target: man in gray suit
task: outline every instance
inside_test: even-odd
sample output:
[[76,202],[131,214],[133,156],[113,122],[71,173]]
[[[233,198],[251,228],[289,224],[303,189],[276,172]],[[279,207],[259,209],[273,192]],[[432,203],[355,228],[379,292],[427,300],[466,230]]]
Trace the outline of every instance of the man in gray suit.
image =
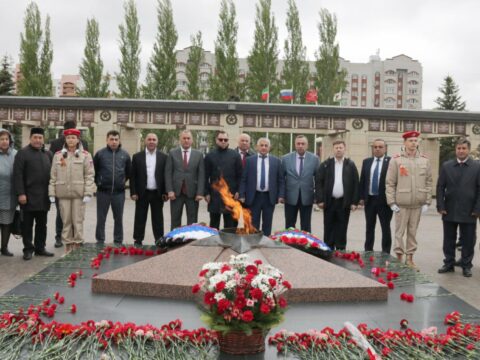
[[308,145],[308,139],[303,135],[298,135],[295,140],[295,151],[282,157],[285,180],[285,191],[286,195],[285,204],[285,228],[296,227],[297,213],[300,212],[300,216],[301,230],[311,232],[311,220],[312,208],[314,200],[315,174],[319,166],[319,160],[317,156],[307,151]]
[[199,201],[203,199],[203,193],[205,185],[205,175],[203,155],[200,151],[192,149],[192,133],[188,130],[183,130],[179,135],[180,147],[171,150],[167,159],[165,170],[165,187],[170,201],[171,217],[171,230],[181,226],[183,207],[185,204],[187,216],[187,225],[198,222],[198,211]]

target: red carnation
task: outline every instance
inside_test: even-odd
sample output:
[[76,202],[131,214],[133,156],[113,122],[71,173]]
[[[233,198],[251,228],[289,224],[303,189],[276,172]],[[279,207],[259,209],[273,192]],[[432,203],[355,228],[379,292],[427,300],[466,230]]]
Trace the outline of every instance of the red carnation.
[[245,322],[251,322],[253,320],[254,316],[252,312],[253,311],[248,310],[246,311],[242,314],[242,320]]
[[214,294],[215,293],[210,292],[206,292],[204,298],[204,303],[208,305],[211,305],[215,303]]
[[285,308],[287,306],[287,302],[285,298],[281,297],[280,297],[278,301],[278,305],[282,308]]
[[192,293],[194,293],[194,294],[199,292],[200,290],[200,286],[199,284],[195,284],[192,288]]
[[254,265],[247,265],[245,269],[247,273],[248,274],[257,275],[258,273],[258,268]]
[[406,299],[408,303],[409,301],[411,304],[414,300],[414,296],[412,294],[408,294]]
[[54,297],[57,301],[60,295],[58,291],[54,293]]
[[216,287],[216,291],[219,292],[221,292],[225,287],[226,283],[223,281],[221,281],[217,283],[215,287]]
[[230,301],[227,299],[221,299],[218,301],[218,305],[217,309],[219,314],[223,314],[229,307],[230,305]]
[[258,288],[253,288],[250,292],[250,296],[254,299],[260,300],[263,296],[263,291]]
[[208,272],[210,270],[206,269],[204,269],[199,273],[199,277],[201,277],[205,276]]
[[270,313],[270,308],[267,304],[263,303],[262,303],[260,307],[260,311],[264,314],[266,314]]
[[283,281],[282,285],[286,288],[289,289],[293,288],[292,287],[291,284],[287,281]]
[[277,283],[275,279],[273,278],[269,278],[268,281],[271,287],[275,287]]
[[378,282],[382,284],[386,284],[385,280],[382,278],[378,278]]
[[246,305],[246,301],[244,297],[237,297],[237,299],[235,299],[235,303],[234,301],[236,307],[240,309],[243,309]]
[[263,263],[262,260],[256,259],[258,260],[254,260],[254,264],[256,264],[258,266],[262,264]]
[[70,310],[71,314],[72,312],[73,314],[77,312],[77,306],[74,304],[72,304]]
[[393,282],[389,281],[387,284],[388,288],[392,290],[396,287],[395,286]]
[[402,328],[404,329],[407,328],[409,324],[408,321],[409,320],[403,319],[400,322],[401,329]]
[[60,296],[57,300],[59,304],[63,304],[65,300],[63,296]]

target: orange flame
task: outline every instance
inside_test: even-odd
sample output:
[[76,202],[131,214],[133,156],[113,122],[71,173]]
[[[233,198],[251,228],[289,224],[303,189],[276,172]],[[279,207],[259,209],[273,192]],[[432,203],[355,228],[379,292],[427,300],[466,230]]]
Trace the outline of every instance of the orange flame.
[[250,210],[243,208],[241,203],[234,199],[226,182],[222,176],[218,181],[212,185],[213,189],[219,192],[227,210],[230,211],[234,220],[240,221],[240,226],[242,217],[244,222],[244,227],[239,227],[236,232],[239,234],[249,234],[256,233],[257,229],[252,225],[252,219]]

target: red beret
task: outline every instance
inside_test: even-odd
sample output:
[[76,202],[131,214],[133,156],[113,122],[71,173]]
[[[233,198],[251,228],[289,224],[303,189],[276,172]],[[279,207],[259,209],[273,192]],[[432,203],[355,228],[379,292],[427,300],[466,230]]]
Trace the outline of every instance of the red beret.
[[416,131],[407,131],[402,134],[403,139],[405,139],[405,140],[412,137],[418,137],[420,136],[420,132]]
[[80,137],[81,133],[80,130],[73,128],[71,129],[67,129],[63,131],[63,135],[65,136],[72,135],[77,135],[75,136]]

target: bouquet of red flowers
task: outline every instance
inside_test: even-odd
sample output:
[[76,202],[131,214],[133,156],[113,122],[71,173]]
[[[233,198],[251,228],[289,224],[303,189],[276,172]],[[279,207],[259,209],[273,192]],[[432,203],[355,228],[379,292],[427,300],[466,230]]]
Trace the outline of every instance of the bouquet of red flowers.
[[236,256],[232,256],[229,262],[209,263],[204,265],[199,275],[200,281],[192,287],[194,294],[200,291],[204,292],[204,303],[206,307],[202,319],[213,329],[225,333],[232,331],[242,331],[249,335],[255,329],[267,330],[277,325],[282,321],[287,302],[281,295],[292,286],[283,278],[283,274],[277,269],[267,264],[263,264],[261,260],[250,261],[249,255],[243,254]]

